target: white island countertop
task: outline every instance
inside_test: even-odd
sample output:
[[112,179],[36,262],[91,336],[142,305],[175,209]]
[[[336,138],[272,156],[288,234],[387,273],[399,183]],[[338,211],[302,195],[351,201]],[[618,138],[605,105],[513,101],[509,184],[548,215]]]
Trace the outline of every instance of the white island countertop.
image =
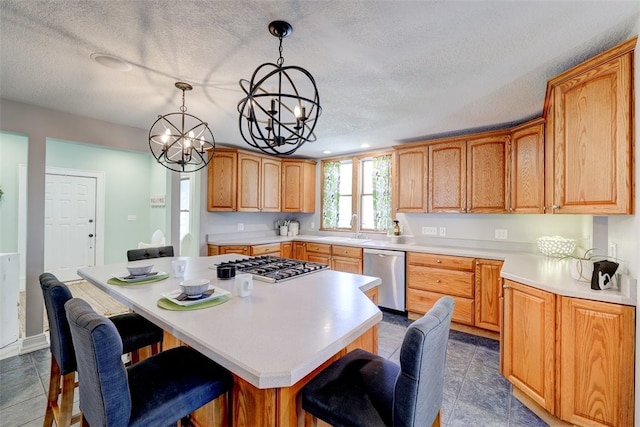
[[[261,388],[287,387],[293,385],[380,321],[383,315],[363,292],[380,284],[379,278],[325,270],[279,283],[271,284],[255,280],[252,295],[243,298],[236,296],[221,305],[199,310],[183,311],[168,311],[157,306],[161,294],[177,289],[179,280],[172,278],[146,284],[122,286],[106,284],[111,277],[126,273],[126,263],[78,269],[78,274],[110,295],[256,387]],[[211,257],[180,257],[188,260],[185,278],[208,278],[214,286],[231,290],[234,281],[217,280],[214,265],[220,262],[245,257],[238,255],[230,254]],[[154,271],[170,272],[172,258],[153,258]]]

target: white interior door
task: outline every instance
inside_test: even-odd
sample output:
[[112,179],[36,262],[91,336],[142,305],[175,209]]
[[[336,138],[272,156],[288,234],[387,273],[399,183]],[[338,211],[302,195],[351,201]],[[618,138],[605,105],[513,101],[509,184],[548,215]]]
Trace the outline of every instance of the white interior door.
[[51,174],[47,173],[46,177],[45,200],[45,271],[50,272],[62,281],[67,281],[79,279],[76,272],[78,268],[96,265],[95,237],[96,231],[96,197],[97,181],[95,177]]

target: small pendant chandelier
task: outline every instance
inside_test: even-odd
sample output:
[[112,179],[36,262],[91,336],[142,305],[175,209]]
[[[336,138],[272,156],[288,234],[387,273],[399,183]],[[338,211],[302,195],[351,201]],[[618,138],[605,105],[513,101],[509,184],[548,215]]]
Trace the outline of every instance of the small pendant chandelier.
[[255,70],[250,81],[242,79],[238,82],[246,95],[238,104],[239,126],[242,137],[249,145],[271,155],[288,155],[293,153],[305,143],[317,141],[314,131],[321,109],[316,83],[312,75],[303,68],[296,66],[283,66],[284,60],[282,53],[282,39],[292,33],[292,25],[283,21],[274,21],[269,24],[269,32],[279,39],[279,57],[276,64],[264,63]]
[[206,167],[214,154],[215,148],[215,140],[207,123],[190,114],[186,113],[187,109],[185,105],[185,91],[194,89],[190,84],[176,81],[175,86],[182,91],[182,105],[179,112],[171,113],[159,116],[152,126],[149,133],[149,146],[152,153],[158,162],[170,170],[178,172],[194,172]]

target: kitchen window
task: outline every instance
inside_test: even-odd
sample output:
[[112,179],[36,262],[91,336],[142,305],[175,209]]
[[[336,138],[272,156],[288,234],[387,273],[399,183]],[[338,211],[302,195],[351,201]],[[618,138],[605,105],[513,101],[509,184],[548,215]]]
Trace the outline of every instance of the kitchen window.
[[356,214],[360,231],[379,232],[385,231],[391,226],[392,220],[391,197],[391,153],[367,154],[366,155],[327,160],[322,161],[323,174],[321,230],[330,231],[356,231]]

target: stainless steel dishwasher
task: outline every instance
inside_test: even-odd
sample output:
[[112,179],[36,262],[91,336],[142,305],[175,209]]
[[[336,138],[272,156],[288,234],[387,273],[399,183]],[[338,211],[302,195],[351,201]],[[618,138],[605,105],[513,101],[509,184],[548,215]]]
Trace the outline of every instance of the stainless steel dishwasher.
[[364,274],[367,275],[381,278],[382,283],[379,287],[379,299],[378,306],[402,312],[406,312],[405,303],[405,252],[388,250],[372,249],[364,248]]

